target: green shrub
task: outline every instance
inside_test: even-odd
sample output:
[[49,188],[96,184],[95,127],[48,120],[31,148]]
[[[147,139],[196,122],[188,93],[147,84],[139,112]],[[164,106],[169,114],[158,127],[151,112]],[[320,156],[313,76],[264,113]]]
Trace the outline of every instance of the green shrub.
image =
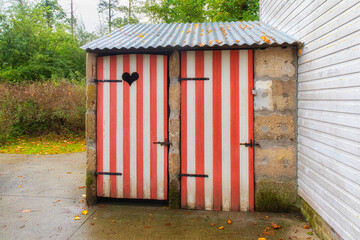
[[8,139],[23,135],[35,136],[54,132],[58,134],[65,134],[70,132],[75,133],[83,133],[85,129],[85,113],[86,109],[85,102],[85,85],[63,81],[61,82],[45,82],[14,84],[0,84],[0,142],[4,143]]

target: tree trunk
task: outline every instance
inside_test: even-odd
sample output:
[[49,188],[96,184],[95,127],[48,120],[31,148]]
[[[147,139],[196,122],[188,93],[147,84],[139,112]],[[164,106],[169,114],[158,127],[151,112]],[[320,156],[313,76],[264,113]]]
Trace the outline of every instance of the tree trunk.
[[111,32],[111,0],[109,0],[109,6],[108,4],[109,8],[109,19],[108,23],[109,27],[109,32]]
[[71,0],[71,29],[72,37],[74,37],[74,21],[73,6],[73,0]]

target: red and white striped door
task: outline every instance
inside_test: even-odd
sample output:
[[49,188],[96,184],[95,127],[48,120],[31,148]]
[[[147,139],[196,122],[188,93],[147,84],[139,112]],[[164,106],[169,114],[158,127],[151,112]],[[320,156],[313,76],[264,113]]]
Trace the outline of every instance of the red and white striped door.
[[182,208],[231,211],[254,211],[253,148],[240,146],[240,142],[249,142],[253,137],[253,98],[252,94],[253,80],[253,50],[217,50],[213,51],[189,51],[181,53],[181,142],[181,204]]
[[[103,197],[145,199],[157,199],[162,200],[167,199],[167,147],[153,142],[164,141],[167,137],[168,114],[167,109],[167,56],[140,54],[124,55],[97,57],[97,77],[98,81],[97,96],[97,195]],[[126,72],[130,74],[137,72],[140,78],[130,84],[126,81],[118,82],[111,82],[107,80],[122,80],[122,75]]]

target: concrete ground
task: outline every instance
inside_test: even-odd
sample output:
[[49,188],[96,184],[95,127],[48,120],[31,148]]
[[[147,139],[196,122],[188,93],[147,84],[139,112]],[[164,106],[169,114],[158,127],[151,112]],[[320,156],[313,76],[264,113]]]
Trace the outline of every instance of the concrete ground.
[[[257,239],[262,236],[268,239],[319,239],[312,235],[306,234],[313,231],[302,227],[307,223],[299,216],[286,214],[222,212],[189,210],[172,210],[167,208],[166,202],[111,200],[103,200],[96,205],[88,208],[84,200],[85,188],[85,153],[74,153],[70,154],[44,156],[0,154],[0,239],[114,239],[221,239],[225,238],[236,239]],[[272,229],[272,223],[281,225],[281,229]],[[81,215],[82,210],[88,210],[88,215]],[[77,214],[81,220],[73,219]],[[229,218],[233,222],[230,224],[226,223]]]

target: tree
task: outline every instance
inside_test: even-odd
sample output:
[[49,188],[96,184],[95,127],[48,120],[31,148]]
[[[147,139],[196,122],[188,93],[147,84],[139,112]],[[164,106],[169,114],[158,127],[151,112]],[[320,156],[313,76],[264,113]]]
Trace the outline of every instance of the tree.
[[115,17],[116,11],[115,13],[118,4],[118,0],[100,0],[99,4],[98,5],[98,9],[99,13],[106,13],[107,15],[106,20],[107,18],[109,32],[111,32],[113,21],[114,15]]
[[56,78],[75,78],[74,75],[83,76],[85,73],[85,54],[83,50],[79,49],[80,46],[76,38],[72,37],[66,24],[55,22],[57,27],[51,28],[48,27],[48,17],[42,13],[47,9],[39,4],[35,5],[24,3],[24,6],[14,5],[7,10],[3,20],[0,23],[0,80],[5,80],[14,82],[26,80],[38,80]]
[[154,1],[150,1],[145,4],[145,12],[149,17],[149,18],[159,22],[171,23],[172,22],[202,22],[206,21],[206,11],[205,6],[207,0],[162,0],[158,3]]
[[54,24],[61,22],[59,21],[64,22],[66,19],[66,15],[64,11],[58,3],[58,1],[56,0],[41,0],[39,4],[40,6],[44,8],[44,11],[47,22],[48,27],[51,28],[52,28]]
[[258,20],[259,6],[259,0],[208,0],[208,9],[207,14],[210,21],[239,21],[237,20],[249,21]]
[[120,16],[115,19],[114,22],[117,28],[127,24],[134,24],[139,23],[139,20],[137,16],[135,15],[140,12],[140,7],[136,5],[136,4],[133,0],[129,0],[128,2],[128,6],[124,5],[121,5],[117,7],[118,13],[119,11]]
[[170,23],[173,22],[195,22],[218,21],[258,20],[259,4],[259,0],[158,0],[160,1],[150,0],[144,6],[144,11],[150,19],[160,22]]

